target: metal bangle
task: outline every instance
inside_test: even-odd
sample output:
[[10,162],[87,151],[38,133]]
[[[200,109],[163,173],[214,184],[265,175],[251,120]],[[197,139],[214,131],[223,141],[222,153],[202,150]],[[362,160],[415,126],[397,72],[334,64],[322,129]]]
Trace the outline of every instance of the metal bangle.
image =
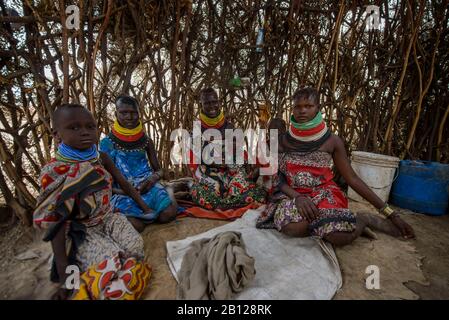
[[387,203],[383,208],[378,211],[387,217],[387,218],[391,216],[394,212],[394,211]]

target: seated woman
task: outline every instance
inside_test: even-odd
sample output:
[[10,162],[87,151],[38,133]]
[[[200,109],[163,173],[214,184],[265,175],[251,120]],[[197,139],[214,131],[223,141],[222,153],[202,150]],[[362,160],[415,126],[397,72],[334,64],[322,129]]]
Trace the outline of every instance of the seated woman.
[[[414,237],[413,229],[406,223],[363,182],[353,170],[347,157],[343,141],[329,130],[325,123],[319,110],[319,93],[313,88],[304,88],[296,91],[293,97],[293,107],[288,132],[280,138],[279,170],[276,176],[278,188],[285,196],[269,204],[258,220],[257,227],[261,228],[274,227],[285,234],[296,237],[317,236],[326,240],[338,246],[349,244],[361,234],[367,226],[397,236],[401,235],[406,238]],[[333,181],[332,162],[350,186],[389,219],[384,219],[368,213],[360,213],[355,216],[348,208],[348,201],[344,194]]]
[[[67,265],[77,265],[80,271],[84,273],[82,279],[86,279],[83,292],[77,291],[85,298],[99,299],[114,298],[139,298],[148,282],[150,271],[149,267],[143,262],[144,254],[142,238],[124,216],[112,211],[110,200],[112,193],[112,176],[121,186],[142,208],[146,212],[150,211],[137,192],[123,177],[106,154],[97,152],[97,133],[96,124],[91,113],[79,104],[64,104],[54,112],[53,125],[55,137],[60,143],[56,152],[56,158],[44,166],[40,175],[41,188],[33,218],[35,227],[46,230],[44,241],[51,241],[54,257],[51,275],[52,281],[59,282],[63,285],[53,298],[64,299],[68,297],[68,291],[64,286],[67,278],[66,269]],[[101,282],[97,281],[106,271],[110,273]],[[113,268],[104,269],[98,266],[113,264]],[[66,253],[66,243],[71,243],[70,253]],[[127,278],[121,278],[120,274],[128,274]],[[83,277],[90,277],[91,281]]]
[[[193,202],[202,207],[209,210],[220,209],[225,210],[243,207],[255,202],[263,203],[265,200],[265,192],[249,179],[248,174],[244,165],[230,164],[205,164],[202,160],[201,164],[190,164],[189,167],[195,180],[191,189],[191,194]],[[200,113],[201,133],[208,129],[216,129],[220,131],[223,137],[225,137],[225,129],[233,129],[233,125],[225,118],[224,113],[219,106],[218,96],[216,92],[213,88],[206,88],[200,91],[201,110]],[[202,146],[201,152],[206,145],[209,141],[205,141]]]
[[175,219],[177,212],[177,205],[173,202],[165,188],[158,182],[162,174],[153,142],[143,130],[137,101],[132,97],[121,95],[116,100],[116,119],[109,135],[100,141],[100,150],[108,155],[123,175],[140,193],[146,204],[153,210],[146,214],[133,199],[126,195],[114,184],[114,194],[111,201],[114,208],[126,215],[136,229],[142,231],[146,224],[154,221],[165,223]]

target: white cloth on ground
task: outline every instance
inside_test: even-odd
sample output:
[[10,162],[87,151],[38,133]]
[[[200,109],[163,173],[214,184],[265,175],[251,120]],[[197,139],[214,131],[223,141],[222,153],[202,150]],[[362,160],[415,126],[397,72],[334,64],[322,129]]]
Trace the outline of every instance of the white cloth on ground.
[[317,238],[295,238],[289,237],[273,229],[256,229],[255,222],[263,207],[256,210],[248,210],[243,217],[233,222],[197,235],[176,241],[170,241],[166,242],[167,252],[167,260],[171,271],[177,281],[184,255],[193,241],[204,238],[211,238],[220,232],[231,231],[240,232],[245,243],[247,253],[255,259],[255,268],[257,272],[253,282],[242,292],[236,295],[234,299],[251,300],[255,299],[264,300],[272,300],[283,299],[287,300],[306,299],[331,299],[342,284],[342,280],[340,268],[332,246]]

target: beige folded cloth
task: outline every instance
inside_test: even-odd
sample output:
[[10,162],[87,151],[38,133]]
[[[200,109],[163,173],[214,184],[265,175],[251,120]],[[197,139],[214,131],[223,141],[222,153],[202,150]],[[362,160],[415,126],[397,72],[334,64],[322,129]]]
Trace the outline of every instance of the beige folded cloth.
[[255,277],[254,258],[250,257],[246,252],[244,243],[239,232],[228,231],[218,234],[210,239],[202,239],[192,242],[182,261],[181,268],[178,275],[179,281],[177,299],[197,300],[214,299],[220,300],[231,299],[235,293],[241,292]]

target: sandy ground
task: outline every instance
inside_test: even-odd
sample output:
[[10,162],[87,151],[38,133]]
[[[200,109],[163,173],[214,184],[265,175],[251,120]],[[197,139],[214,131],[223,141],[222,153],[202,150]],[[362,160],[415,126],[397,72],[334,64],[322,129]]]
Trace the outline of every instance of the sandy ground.
[[[400,210],[402,217],[413,226],[417,235],[417,240],[402,241],[379,233],[377,241],[359,237],[352,245],[336,249],[343,277],[343,287],[335,294],[335,299],[449,299],[449,215],[438,217],[421,215],[405,210]],[[0,234],[0,299],[48,299],[55,288],[49,281],[49,262],[51,251],[49,244],[41,242],[40,236],[20,225]],[[166,260],[165,241],[176,240],[200,233],[228,222],[200,219],[184,218],[165,225],[150,225],[143,233],[147,260],[153,268],[152,280],[144,295],[144,299],[174,299],[176,295],[176,283],[169,270]],[[367,276],[366,268],[371,265],[378,266],[380,277],[380,289],[367,290],[365,284]],[[357,203],[350,203],[352,210],[368,210],[367,206]]]

